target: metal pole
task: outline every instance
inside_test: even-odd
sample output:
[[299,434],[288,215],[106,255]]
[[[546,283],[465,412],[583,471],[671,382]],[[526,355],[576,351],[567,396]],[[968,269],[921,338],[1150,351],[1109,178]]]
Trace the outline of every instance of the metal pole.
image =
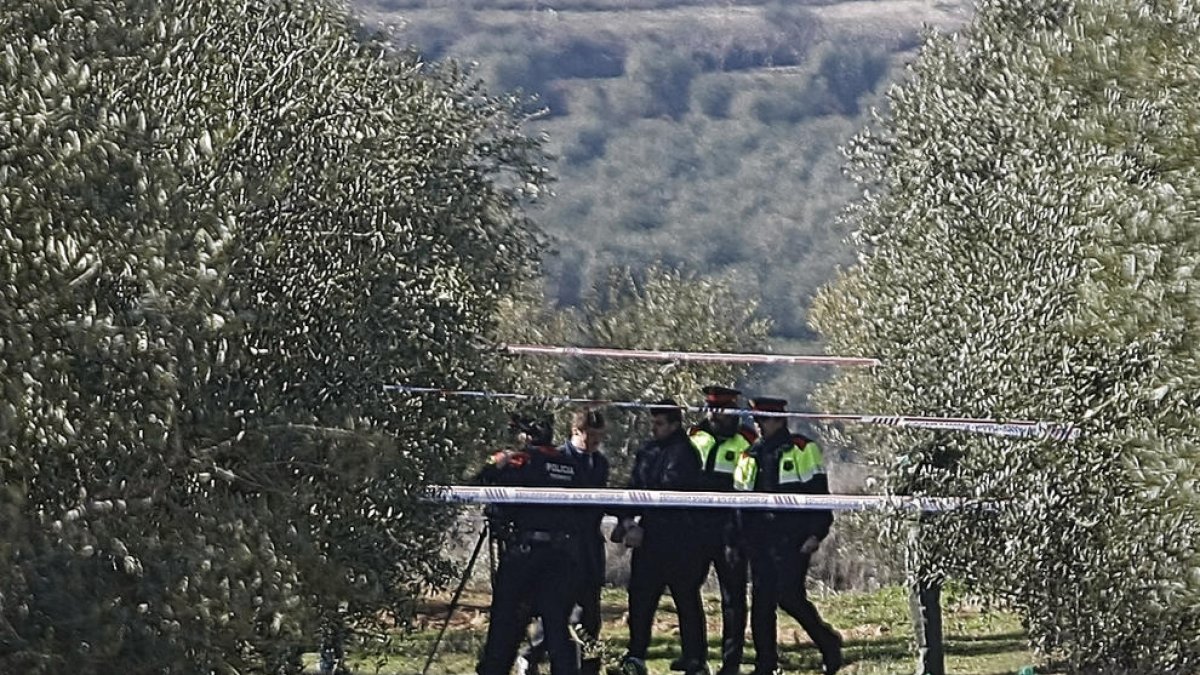
[[485,541],[488,537],[488,528],[485,524],[480,534],[466,568],[449,606],[442,626],[437,636],[421,672],[422,675],[426,675],[435,657],[441,641],[457,606],[463,591],[471,575],[471,572]]

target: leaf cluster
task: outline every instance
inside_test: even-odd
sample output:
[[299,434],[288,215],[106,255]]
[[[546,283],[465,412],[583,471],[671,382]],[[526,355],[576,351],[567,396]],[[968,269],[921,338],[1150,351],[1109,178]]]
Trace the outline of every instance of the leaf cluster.
[[270,0],[143,1],[139,0],[29,0],[0,7],[0,527],[0,670],[7,672],[293,672],[324,629],[403,619],[415,593],[446,581],[452,570],[438,552],[451,512],[419,501],[426,484],[452,482],[468,459],[460,447],[484,434],[486,406],[401,400],[382,389],[390,381],[433,379],[453,385],[492,378],[496,370],[475,341],[493,331],[496,303],[516,286],[543,244],[522,210],[547,180],[537,143],[523,135],[513,100],[488,96],[450,66],[433,67],[367,38],[343,13],[321,2]]
[[1200,91],[1200,14],[1189,3],[1137,3],[1120,0],[1024,0],[983,3],[972,27],[957,36],[932,38],[905,83],[889,91],[891,113],[878,132],[861,134],[850,153],[865,195],[849,212],[861,258],[817,299],[813,319],[833,351],[878,355],[883,367],[842,377],[822,392],[827,406],[853,405],[883,412],[1046,420],[1076,423],[1084,435],[1073,443],[1004,440],[912,432],[860,433],[855,439],[888,467],[891,490],[902,493],[975,497],[990,506],[933,519],[918,550],[925,575],[957,577],[1006,598],[1022,610],[1038,648],[1060,657],[1072,672],[1181,673],[1194,671],[1200,658],[1200,563],[1194,544],[1200,529],[1200,506],[1195,491],[1198,444],[1194,384],[1197,380],[1197,243],[1193,217],[1199,192],[1195,100]]

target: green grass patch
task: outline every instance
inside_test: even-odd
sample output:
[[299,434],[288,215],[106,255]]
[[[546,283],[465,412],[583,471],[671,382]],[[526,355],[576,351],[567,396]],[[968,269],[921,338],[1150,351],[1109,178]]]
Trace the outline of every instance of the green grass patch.
[[[847,675],[868,675],[914,672],[915,649],[906,589],[891,586],[878,591],[822,594],[813,598],[825,618],[846,638]],[[943,599],[947,672],[957,675],[1008,675],[1037,662],[1028,647],[1019,619],[1009,612],[986,607],[950,589]],[[394,675],[420,673],[445,615],[448,598],[436,597],[425,604],[418,614],[414,632],[393,635],[388,642],[355,651],[352,663],[355,672]],[[488,594],[485,589],[466,593],[440,645],[437,658],[428,672],[439,675],[472,673],[487,630]],[[820,656],[800,626],[781,612],[778,626],[781,666],[788,672],[819,672]],[[679,655],[677,620],[670,600],[661,603],[649,660],[651,673],[669,673],[669,662]],[[623,589],[606,589],[603,598],[604,625],[602,633],[610,663],[615,663],[627,644],[625,621],[626,595]],[[719,660],[720,598],[708,594],[704,599],[708,623],[710,664],[715,666]],[[752,670],[753,646],[748,638],[744,673]]]

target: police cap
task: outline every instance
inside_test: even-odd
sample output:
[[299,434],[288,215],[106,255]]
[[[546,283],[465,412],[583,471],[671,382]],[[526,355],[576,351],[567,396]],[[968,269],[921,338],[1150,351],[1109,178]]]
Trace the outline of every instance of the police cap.
[[705,395],[705,406],[712,408],[733,408],[737,406],[737,398],[742,392],[736,389],[717,385],[711,385],[703,388],[703,392]]
[[529,438],[529,442],[534,445],[547,445],[552,444],[553,428],[553,419],[547,416],[538,418],[527,415],[512,414],[509,426],[512,431],[526,434]]
[[767,397],[757,397],[750,400],[751,409],[755,411],[770,412],[786,412],[787,400],[781,398]]

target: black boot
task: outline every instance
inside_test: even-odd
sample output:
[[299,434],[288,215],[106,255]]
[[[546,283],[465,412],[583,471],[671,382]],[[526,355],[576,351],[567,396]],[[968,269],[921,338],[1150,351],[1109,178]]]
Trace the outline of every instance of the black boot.
[[711,675],[711,672],[706,664],[695,659],[686,659],[681,657],[673,660],[670,665],[670,669],[674,671],[680,671],[688,675]]
[[823,675],[833,675],[839,671],[844,664],[843,646],[844,642],[841,636],[837,633],[833,632],[833,637],[832,644],[822,651],[822,655]]
[[648,671],[644,660],[627,654],[621,658],[617,671],[620,675],[648,675]]

